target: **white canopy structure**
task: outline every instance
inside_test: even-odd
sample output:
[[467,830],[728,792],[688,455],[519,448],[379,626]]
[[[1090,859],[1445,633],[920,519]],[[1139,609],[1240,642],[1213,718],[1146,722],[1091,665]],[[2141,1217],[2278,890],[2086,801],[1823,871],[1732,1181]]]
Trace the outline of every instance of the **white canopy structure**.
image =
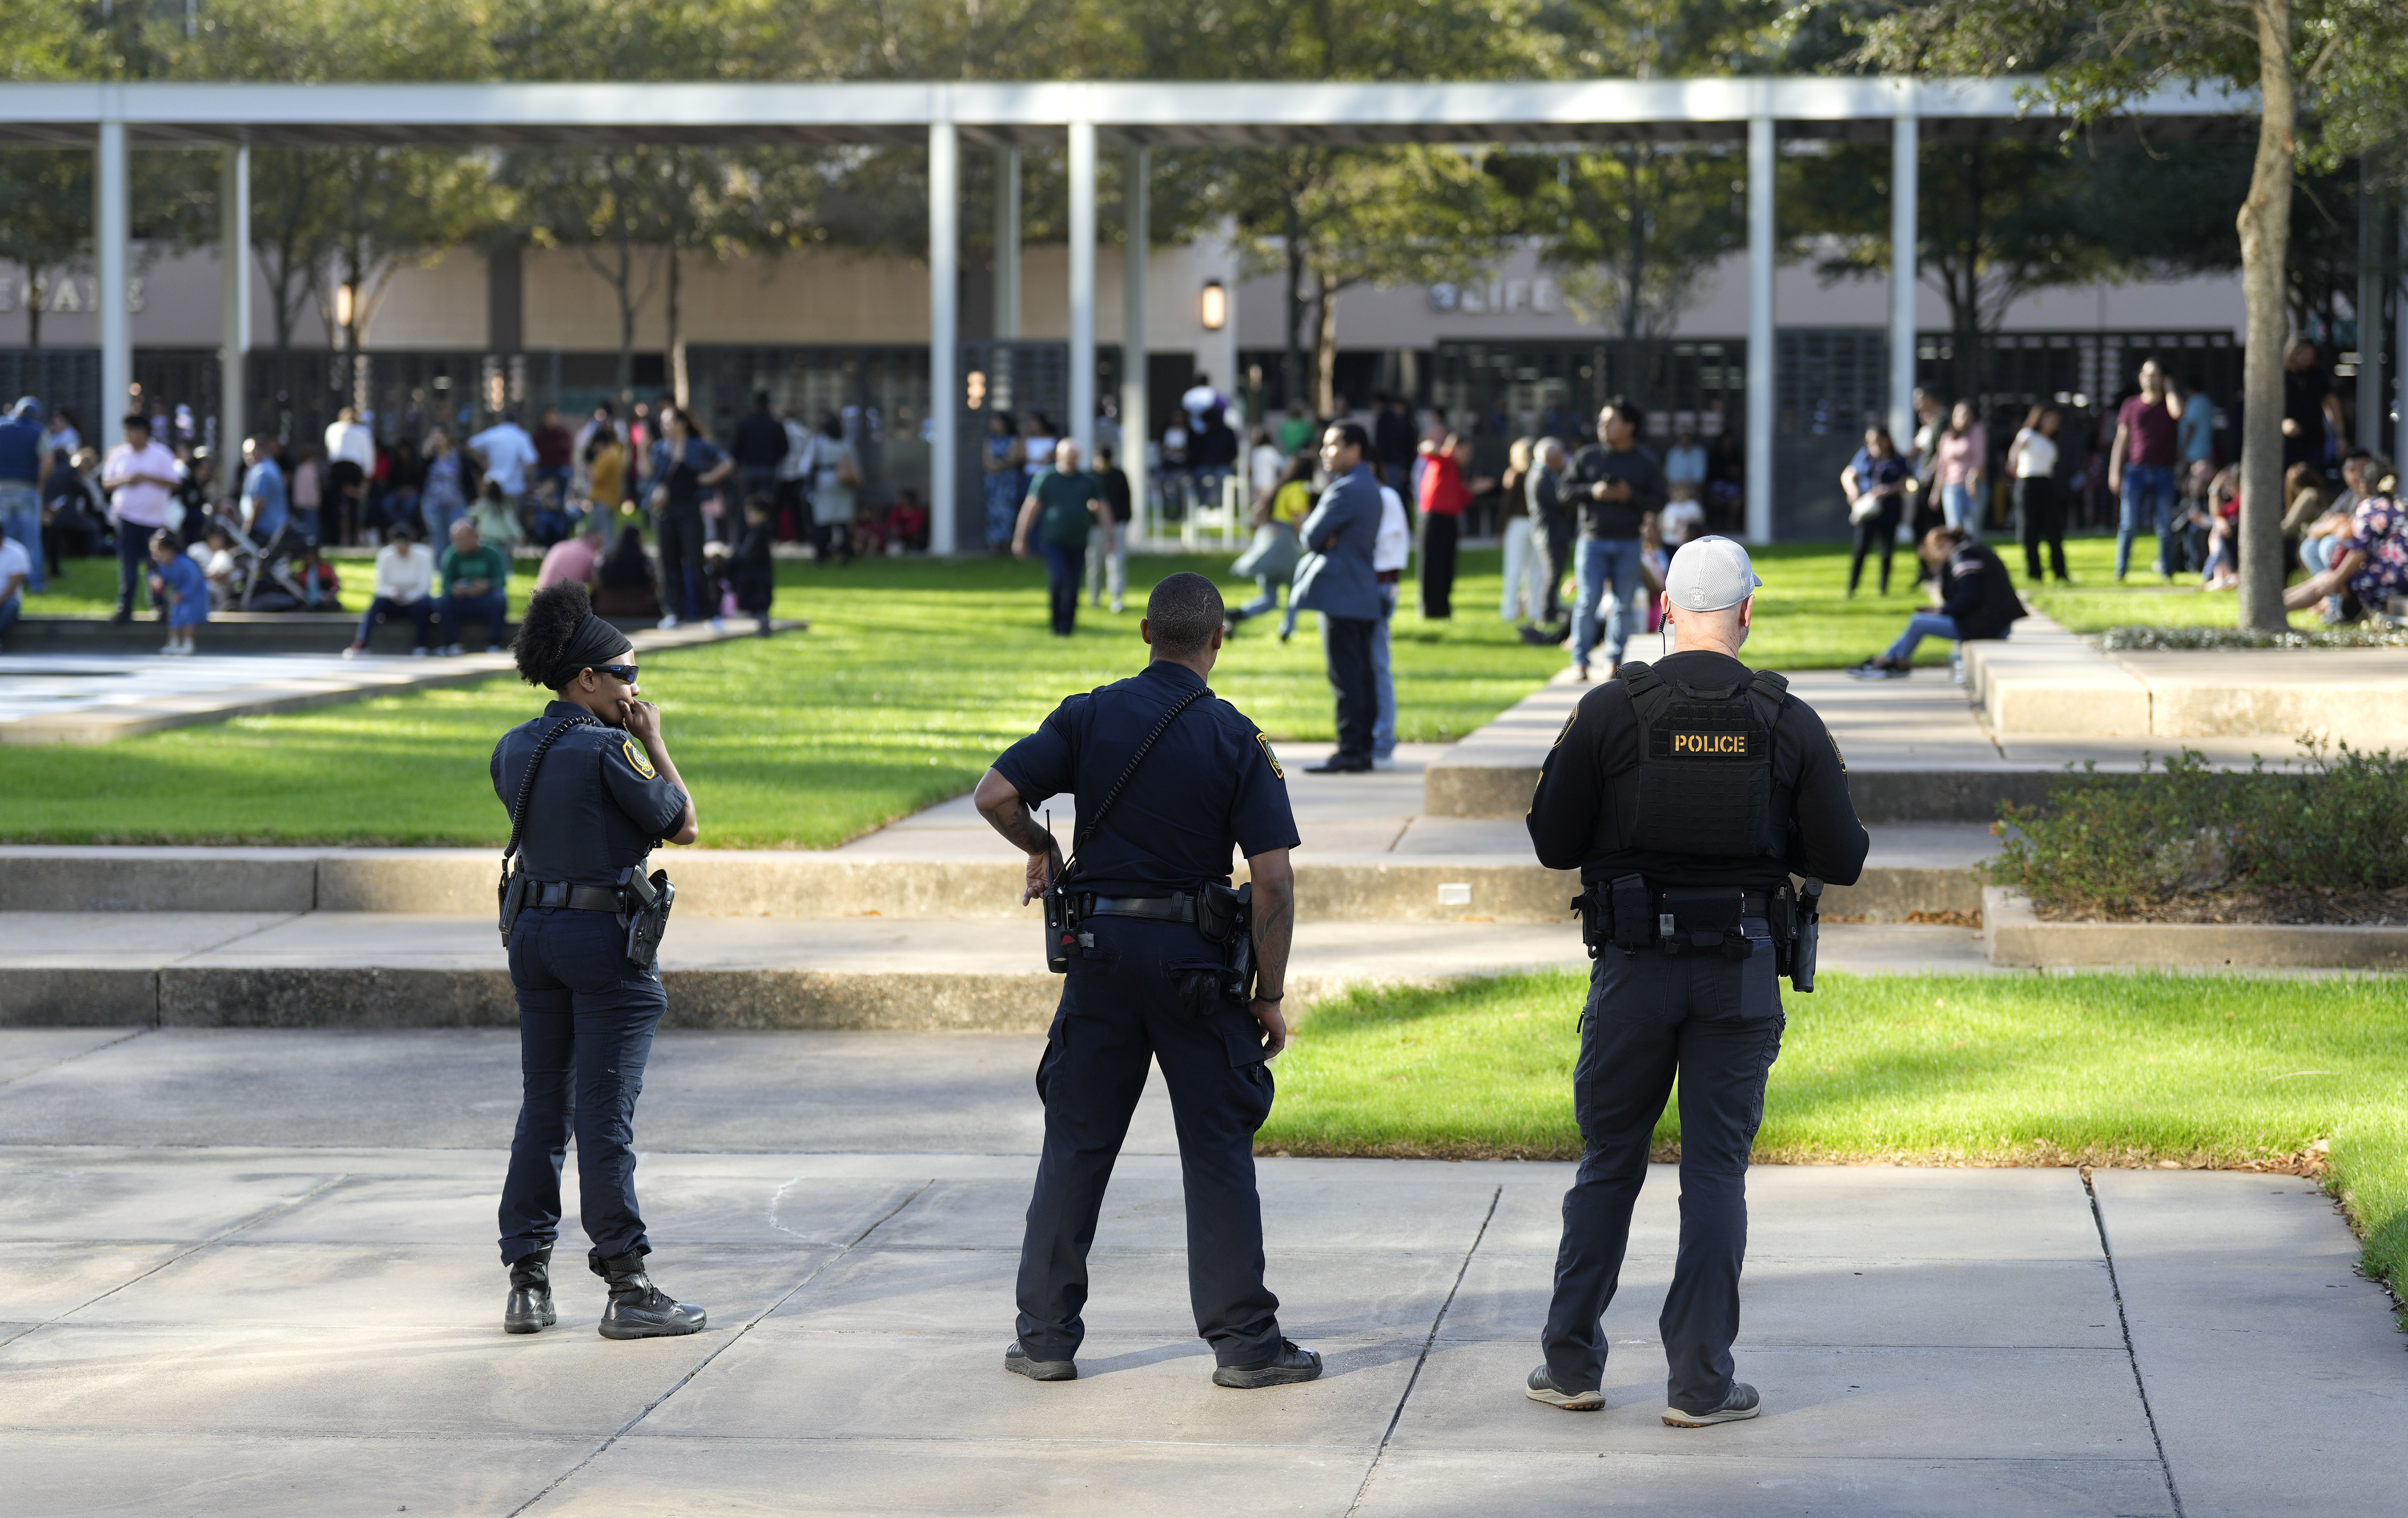
[[[223,245],[249,246],[249,144],[400,143],[566,147],[638,143],[927,144],[929,212],[932,550],[952,552],[957,527],[955,490],[960,150],[963,137],[1001,145],[1067,139],[1069,185],[1070,418],[1074,438],[1091,456],[1096,405],[1095,286],[1097,152],[1107,137],[1129,156],[1126,351],[1143,354],[1147,150],[1154,144],[1253,146],[1304,142],[1567,144],[1632,139],[1745,143],[1748,218],[1747,532],[1759,542],[1772,535],[1774,179],[1780,137],[1890,141],[1894,160],[1888,409],[1894,432],[1910,431],[1915,338],[1917,156],[1920,141],[2057,134],[2065,122],[2027,108],[2032,80],[1768,77],[1558,82],[503,83],[374,84],[44,83],[0,86],[0,142],[92,145],[96,152],[95,255],[104,406],[122,401],[133,379],[127,297],[128,146],[224,147]],[[2126,111],[2157,139],[2224,129],[2257,108],[2252,96],[2170,91],[2134,103]],[[227,260],[222,437],[240,437],[249,294],[240,260]],[[1144,364],[1125,364],[1124,415],[1144,414]]]

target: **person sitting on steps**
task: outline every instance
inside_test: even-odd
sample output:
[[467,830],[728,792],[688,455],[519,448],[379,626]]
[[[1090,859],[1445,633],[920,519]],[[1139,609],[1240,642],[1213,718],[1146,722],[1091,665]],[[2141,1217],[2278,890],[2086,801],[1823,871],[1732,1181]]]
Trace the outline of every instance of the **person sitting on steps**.
[[1925,637],[1944,637],[1957,642],[2006,639],[2013,622],[2027,614],[2008,571],[1998,556],[1961,527],[1942,527],[1927,533],[1918,548],[1919,558],[1935,572],[1935,594],[1942,598],[1937,611],[1913,613],[1904,631],[1890,648],[1849,671],[1861,679],[1902,678],[1909,674],[1915,648]]

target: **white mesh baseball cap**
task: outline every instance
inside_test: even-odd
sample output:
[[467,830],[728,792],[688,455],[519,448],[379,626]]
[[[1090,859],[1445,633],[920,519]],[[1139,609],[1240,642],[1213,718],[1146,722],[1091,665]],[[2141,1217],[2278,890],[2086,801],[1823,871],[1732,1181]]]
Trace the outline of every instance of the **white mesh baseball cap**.
[[1764,583],[1755,574],[1743,545],[1725,536],[1705,536],[1683,544],[1672,557],[1665,576],[1666,593],[1674,607],[1692,612],[1713,612],[1736,606]]

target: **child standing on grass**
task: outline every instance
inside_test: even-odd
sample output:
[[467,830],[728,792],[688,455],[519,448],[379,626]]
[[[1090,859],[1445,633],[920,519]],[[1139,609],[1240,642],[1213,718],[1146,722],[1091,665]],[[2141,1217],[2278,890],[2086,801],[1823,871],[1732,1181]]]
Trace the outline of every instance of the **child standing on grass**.
[[202,567],[184,552],[174,534],[161,528],[150,537],[150,555],[157,568],[149,579],[153,597],[165,605],[169,640],[161,652],[175,658],[194,655],[194,629],[208,620],[209,606],[208,587]]
[[771,632],[770,608],[774,593],[773,531],[771,525],[773,501],[766,496],[754,495],[744,503],[745,530],[730,558],[727,573],[738,609],[757,617],[759,636],[767,637]]

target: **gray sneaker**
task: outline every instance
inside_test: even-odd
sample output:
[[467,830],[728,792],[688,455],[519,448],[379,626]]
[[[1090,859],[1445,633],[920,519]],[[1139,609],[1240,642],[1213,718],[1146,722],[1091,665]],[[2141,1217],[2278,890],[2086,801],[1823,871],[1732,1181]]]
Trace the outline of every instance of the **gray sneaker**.
[[1531,1371],[1526,1381],[1526,1395],[1531,1400],[1567,1410],[1584,1411],[1601,1410],[1606,1404],[1600,1388],[1579,1391],[1567,1390],[1554,1381],[1549,1366],[1542,1364]]
[[1006,1370],[1039,1381],[1060,1381],[1075,1380],[1078,1374],[1075,1362],[1070,1360],[1046,1361],[1034,1359],[1025,1352],[1018,1341],[1007,1347],[1004,1362]]
[[1756,1418],[1760,1410],[1759,1397],[1756,1388],[1746,1383],[1735,1381],[1721,1407],[1706,1412],[1693,1413],[1669,1405],[1662,1413],[1662,1423],[1668,1426],[1696,1428],[1731,1422]]

